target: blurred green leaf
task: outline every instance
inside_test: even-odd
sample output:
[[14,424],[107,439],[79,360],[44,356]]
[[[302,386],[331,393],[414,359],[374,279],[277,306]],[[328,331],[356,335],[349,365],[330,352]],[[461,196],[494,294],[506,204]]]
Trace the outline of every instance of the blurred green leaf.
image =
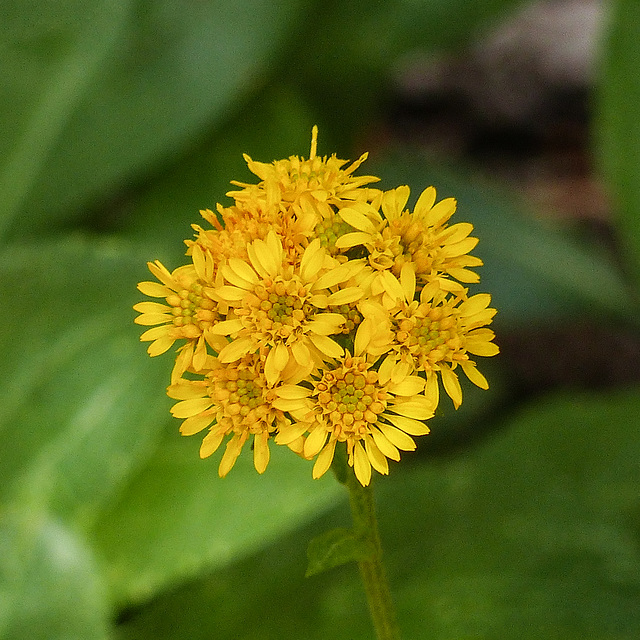
[[285,447],[272,446],[272,459],[266,472],[259,476],[253,467],[251,451],[244,451],[229,476],[221,480],[217,473],[219,454],[203,461],[198,458],[199,438],[181,439],[175,430],[160,446],[157,453],[112,509],[105,512],[93,529],[92,537],[103,558],[113,597],[120,603],[148,599],[160,590],[205,570],[224,565],[257,549],[324,510],[334,502],[341,489],[330,476],[318,481],[312,480],[310,463],[299,458]]
[[616,0],[611,3],[608,32],[606,38],[596,105],[596,140],[595,151],[614,195],[617,208],[620,237],[636,280],[636,284],[640,284],[640,120],[638,106],[640,102],[640,78],[638,71],[640,64],[640,4],[632,0]]
[[[217,124],[231,115],[241,99],[251,94],[264,83],[274,58],[285,39],[303,16],[308,0],[290,0],[274,3],[264,0],[201,2],[145,1],[135,5],[118,45],[89,83],[78,85],[65,113],[67,117],[53,129],[42,147],[38,167],[42,169],[28,185],[28,197],[12,208],[13,215],[29,210],[30,230],[52,219],[61,220],[127,182],[131,183],[159,162],[176,156],[206,126]],[[73,61],[84,74],[100,43],[88,41],[79,48]],[[32,75],[38,86],[48,82],[47,66],[36,67]],[[63,57],[60,65],[62,75],[68,74],[71,62]],[[16,170],[21,171],[26,158],[19,156]],[[46,92],[42,100],[47,109],[51,99]],[[12,75],[19,73],[19,58]],[[12,232],[20,230],[16,219]],[[108,34],[114,29],[100,25]]]
[[207,208],[214,210],[218,201],[226,206],[233,202],[224,195],[233,188],[230,180],[259,181],[257,177],[250,173],[243,157],[244,152],[257,160],[267,162],[292,155],[308,155],[311,137],[311,129],[315,121],[310,108],[302,99],[296,89],[284,83],[271,86],[260,92],[226,126],[215,130],[200,144],[181,157],[169,168],[153,179],[128,207],[120,222],[118,229],[147,240],[151,237],[162,239],[164,244],[175,243],[176,253],[184,254],[183,239],[192,235],[191,223],[203,223],[198,211]]
[[[3,79],[0,94],[0,126],[3,132],[0,143],[0,237],[4,234],[24,208],[43,171],[53,169],[47,163],[74,111],[123,30],[129,3],[124,0],[100,0],[90,3],[69,0],[37,2],[18,0],[9,0],[2,5],[3,18],[0,24],[0,75]],[[56,205],[48,196],[43,204],[46,208]]]
[[609,255],[595,246],[579,241],[561,226],[543,222],[535,217],[516,195],[470,178],[466,179],[411,149],[396,149],[391,153],[367,164],[367,169],[382,177],[381,188],[390,188],[403,184],[412,185],[412,203],[426,186],[435,185],[438,200],[454,196],[458,202],[457,212],[451,222],[472,222],[479,244],[472,254],[479,256],[486,264],[479,269],[481,284],[472,286],[473,291],[491,291],[493,304],[499,311],[495,323],[513,325],[543,321],[569,313],[589,311],[591,315],[601,314],[626,320],[634,318],[629,286]]
[[72,239],[10,247],[0,254],[0,298],[6,301],[5,322],[13,329],[0,337],[0,366],[3,402],[0,408],[0,503],[20,502],[30,496],[37,496],[39,508],[50,509],[81,526],[88,525],[131,472],[149,453],[166,418],[167,402],[164,393],[170,365],[150,361],[138,339],[140,329],[132,323],[135,313],[130,306],[141,297],[134,285],[144,277],[144,264],[131,245],[117,242],[94,242]]
[[[465,457],[416,464],[407,459],[376,485],[385,557],[404,637],[440,640],[480,639],[634,640],[640,632],[637,605],[640,594],[640,504],[638,500],[640,444],[637,416],[640,411],[640,389],[608,394],[564,395],[530,406],[512,418],[506,428]],[[346,566],[304,581],[304,542],[318,530],[350,518],[346,506],[252,557],[157,599],[145,608],[131,612],[118,637],[161,640],[206,639],[214,628],[220,640],[347,637],[358,640],[372,637],[356,567]]]
[[60,522],[29,511],[27,507],[0,518],[0,637],[5,640],[105,640],[108,636],[109,614],[104,591],[91,553],[82,542]]

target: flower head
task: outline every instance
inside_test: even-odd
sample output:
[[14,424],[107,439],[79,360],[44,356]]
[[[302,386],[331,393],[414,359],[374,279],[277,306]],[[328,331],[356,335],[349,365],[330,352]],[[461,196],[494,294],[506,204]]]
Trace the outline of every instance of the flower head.
[[484,390],[489,383],[478,370],[475,358],[496,355],[489,294],[471,294],[467,285],[476,283],[481,260],[469,254],[477,245],[470,223],[449,223],[457,208],[453,197],[436,202],[435,188],[424,189],[412,210],[408,209],[409,187],[402,186],[386,191],[370,188],[376,177],[355,175],[367,154],[351,164],[334,156],[317,156],[317,127],[313,128],[309,159],[293,156],[267,164],[245,157],[250,170],[259,178],[258,184],[232,183],[239,188],[228,193],[234,204],[200,211],[208,228],[193,224],[195,236],[187,241],[187,263],[171,272],[158,261],[148,264],[158,282],[140,282],[139,291],[157,300],[138,303],[136,323],[150,327],[140,338],[151,343],[147,352],[154,357],[179,344],[167,395],[178,401],[170,411],[183,421],[180,430],[185,436],[207,431],[199,451],[202,458],[210,457],[226,441],[218,472],[223,477],[231,470],[247,441],[251,441],[255,469],[261,474],[268,467],[270,443],[287,446],[302,457],[315,460],[312,475],[320,478],[332,464],[336,447],[343,447],[360,484],[369,484],[373,470],[387,475],[390,460],[399,461],[401,452],[416,449],[415,437],[429,433],[426,423],[439,404],[441,384],[457,409],[462,401],[459,371]]
[[301,416],[298,423],[282,429],[275,442],[285,444],[298,438],[304,430],[309,432],[304,444],[304,456],[310,458],[317,457],[312,476],[317,479],[327,471],[333,460],[336,444],[342,442],[346,443],[349,465],[353,467],[359,481],[366,486],[370,481],[372,467],[382,474],[389,474],[388,459],[400,460],[400,450],[410,451],[415,449],[415,443],[411,436],[428,434],[429,429],[423,421],[433,416],[434,406],[422,393],[426,381],[416,375],[412,375],[410,367],[387,359],[376,371],[366,357],[348,355],[334,364],[323,365],[312,380],[311,387],[282,386],[277,392],[283,399],[276,405]]
[[171,410],[173,416],[184,419],[180,429],[181,435],[192,435],[209,428],[200,448],[200,456],[205,459],[216,451],[225,438],[229,437],[219,468],[219,474],[222,478],[231,470],[247,440],[253,435],[254,466],[259,473],[264,473],[270,458],[268,440],[279,427],[288,425],[289,421],[281,410],[273,405],[278,398],[274,387],[269,384],[264,373],[264,360],[256,353],[247,355],[234,363],[223,363],[215,358],[208,358],[208,370],[203,380],[179,380],[168,388],[168,395],[180,401]]

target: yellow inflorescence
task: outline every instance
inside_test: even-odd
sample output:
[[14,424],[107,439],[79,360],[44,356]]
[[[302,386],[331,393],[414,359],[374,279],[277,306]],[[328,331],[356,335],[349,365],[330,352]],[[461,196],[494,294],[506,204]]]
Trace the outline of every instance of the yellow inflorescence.
[[369,484],[373,468],[383,475],[389,472],[388,460],[400,460],[400,452],[416,449],[413,437],[429,433],[426,423],[438,405],[441,385],[457,409],[462,401],[460,370],[475,386],[489,388],[473,358],[498,354],[493,331],[487,328],[496,312],[488,294],[469,295],[467,284],[479,282],[475,268],[483,262],[470,254],[477,244],[470,223],[447,224],[457,207],[454,198],[437,201],[434,187],[425,188],[412,211],[407,206],[410,191],[406,185],[385,192],[368,186],[379,178],[353,175],[367,155],[350,165],[334,156],[317,157],[317,127],[313,128],[310,158],[291,157],[268,164],[245,158],[251,171],[261,179],[257,184],[232,183],[239,188],[228,193],[235,205],[200,212],[210,228],[194,225],[195,238],[186,241],[189,263],[170,272],[158,261],[147,264],[158,282],[141,282],[138,287],[145,295],[162,300],[137,303],[137,323],[150,327],[140,338],[150,342],[149,355],[160,355],[180,340],[168,395],[178,401],[171,413],[182,420],[181,434],[190,435],[207,430],[199,453],[204,459],[226,442],[218,473],[223,477],[232,468],[245,443],[251,438],[255,469],[262,474],[269,461],[269,442],[287,446],[306,459],[315,459],[313,477],[321,477],[331,466],[336,446],[346,447],[347,459],[361,484]]

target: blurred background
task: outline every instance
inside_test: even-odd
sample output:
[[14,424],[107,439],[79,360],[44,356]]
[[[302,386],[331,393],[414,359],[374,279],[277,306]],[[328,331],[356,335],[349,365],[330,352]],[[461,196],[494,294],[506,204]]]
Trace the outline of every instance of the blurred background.
[[4,319],[0,343],[0,638],[15,640],[370,638],[372,633],[356,568],[350,564],[305,580],[306,544],[315,535],[350,522],[346,496],[331,476],[313,482],[309,463],[274,449],[267,473],[258,477],[246,451],[226,480],[217,477],[218,458],[198,459],[199,438],[180,438],[165,395],[172,356],[149,359],[133,321],[137,282],[148,278],[145,262],[160,258],[171,270],[184,262],[184,244],[203,209],[227,203],[230,180],[253,181],[241,154],[266,162],[292,155],[308,156],[312,125],[319,125],[319,153],[354,159],[370,151],[361,173],[381,176],[383,189],[409,184],[414,198],[429,185],[458,200],[457,221],[472,221],[485,265],[474,291],[492,293],[500,356],[478,364],[492,385],[487,393],[468,387],[460,411],[444,402],[428,437],[376,484],[383,544],[404,638],[629,640],[640,636],[640,327],[638,322],[640,267],[640,4],[634,0],[350,0],[244,0],[3,0],[0,23],[0,294]]

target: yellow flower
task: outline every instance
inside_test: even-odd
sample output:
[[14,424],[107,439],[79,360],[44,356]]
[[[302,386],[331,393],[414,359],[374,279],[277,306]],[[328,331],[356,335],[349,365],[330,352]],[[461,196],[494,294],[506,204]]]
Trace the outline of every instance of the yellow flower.
[[423,394],[424,380],[411,373],[411,368],[403,363],[395,363],[392,358],[385,359],[377,372],[364,356],[347,356],[334,365],[324,364],[308,386],[296,385],[283,385],[275,391],[281,399],[275,403],[277,407],[301,416],[297,422],[281,429],[275,440],[280,444],[287,444],[308,431],[303,450],[304,456],[310,458],[317,457],[313,470],[313,478],[319,478],[330,468],[338,441],[346,443],[348,460],[361,484],[365,486],[370,483],[372,467],[382,474],[389,473],[388,459],[400,460],[400,450],[411,451],[417,446],[411,436],[424,435],[430,431],[423,421],[433,416],[434,407]]
[[[418,200],[412,213],[405,209],[410,191],[406,185],[383,193],[381,201],[382,215],[371,207],[364,213],[353,208],[339,211],[338,215],[356,230],[337,239],[336,246],[345,250],[360,245],[366,248],[371,268],[379,272],[389,271],[398,278],[404,265],[410,263],[420,285],[437,279],[444,290],[459,291],[464,288],[457,281],[470,283],[479,281],[478,275],[468,268],[483,265],[481,260],[467,254],[476,246],[478,239],[469,236],[474,227],[468,223],[458,223],[448,227],[447,222],[456,211],[456,202],[452,197],[435,204],[436,192],[432,186],[424,190]],[[383,278],[382,273],[377,273],[376,280]],[[382,283],[378,283],[378,288],[387,289]]]
[[204,380],[192,380],[180,379],[169,387],[167,393],[172,398],[181,400],[170,410],[175,417],[184,419],[180,429],[182,436],[195,435],[208,427],[209,431],[203,440],[200,450],[200,458],[206,458],[215,452],[226,437],[230,436],[219,467],[219,476],[224,477],[234,465],[246,441],[253,435],[253,448],[254,466],[259,473],[264,473],[270,458],[268,440],[278,428],[290,424],[284,412],[273,405],[278,398],[275,389],[268,383],[264,374],[263,361],[259,354],[250,354],[233,363],[223,363],[212,357],[207,358],[207,371]]
[[[462,402],[462,392],[456,371],[458,365],[473,384],[483,389],[488,389],[488,381],[477,369],[474,361],[468,355],[493,356],[499,352],[498,346],[492,342],[495,336],[494,332],[485,326],[491,323],[497,310],[489,307],[491,298],[489,294],[477,294],[467,298],[466,291],[460,296],[441,290],[437,281],[423,287],[418,300],[413,301],[413,293],[408,293],[407,298],[390,317],[392,339],[387,347],[396,353],[399,359],[426,373],[426,393],[438,404],[439,390],[437,378],[438,373],[446,391],[457,409]],[[409,280],[406,287],[411,291]]]
[[232,181],[242,190],[232,191],[226,194],[240,203],[263,201],[268,209],[282,202],[292,206],[298,214],[305,205],[314,207],[322,214],[331,214],[331,206],[339,208],[357,201],[367,201],[376,196],[379,191],[363,188],[368,184],[380,180],[374,176],[353,176],[354,171],[368,158],[366,153],[348,167],[344,168],[347,161],[338,159],[335,154],[327,158],[316,155],[318,130],[315,125],[312,130],[312,140],[309,160],[295,156],[268,164],[252,160],[248,155],[243,156],[250,170],[262,180],[256,185]]
[[348,279],[352,273],[348,266],[335,264],[321,246],[318,240],[311,242],[304,252],[299,264],[293,265],[286,260],[281,240],[272,231],[265,241],[257,240],[247,246],[248,260],[231,259],[220,268],[221,275],[229,283],[216,289],[214,294],[232,308],[235,317],[217,325],[211,331],[233,339],[219,353],[220,362],[230,363],[259,349],[266,349],[265,375],[270,384],[275,384],[286,366],[295,363],[308,374],[318,364],[328,358],[341,356],[344,350],[330,336],[341,332],[346,320],[340,313],[323,311],[329,306],[347,304],[361,298],[362,292],[354,287],[330,293],[329,289]]
[[194,224],[195,238],[186,240],[188,263],[170,272],[158,261],[147,264],[158,282],[140,282],[141,293],[162,300],[136,303],[137,323],[149,327],[142,336],[152,357],[165,352],[180,340],[167,394],[178,401],[170,411],[182,420],[181,433],[188,436],[208,429],[199,451],[202,458],[209,456],[226,440],[218,474],[225,476],[235,463],[245,443],[251,439],[256,470],[262,474],[269,462],[269,439],[313,460],[313,478],[319,478],[330,468],[338,442],[346,449],[348,462],[362,486],[369,484],[373,469],[384,475],[389,472],[388,460],[400,460],[400,452],[416,449],[413,437],[430,432],[425,423],[438,407],[440,382],[457,409],[461,403],[460,369],[477,387],[489,388],[473,358],[498,354],[490,325],[495,312],[488,294],[470,295],[465,285],[479,281],[473,269],[483,262],[470,254],[477,244],[471,223],[448,224],[457,207],[453,197],[437,202],[435,188],[424,189],[412,211],[408,210],[409,186],[383,191],[369,187],[378,177],[353,175],[367,155],[351,164],[334,156],[317,157],[317,127],[313,128],[309,159],[293,156],[267,164],[245,157],[250,170],[261,180],[258,184],[231,182],[239,188],[228,193],[235,203],[201,211],[209,229]]
[[170,349],[177,340],[183,339],[188,342],[181,348],[174,370],[173,377],[179,376],[192,365],[198,370],[203,367],[207,355],[206,346],[207,341],[215,349],[224,346],[219,337],[211,333],[211,327],[220,320],[219,305],[211,297],[213,262],[200,251],[196,251],[193,262],[175,269],[171,274],[159,260],[148,264],[149,271],[161,282],[144,281],[138,284],[138,288],[143,294],[157,298],[164,298],[164,304],[159,302],[142,302],[135,305],[133,309],[141,313],[134,321],[141,325],[154,327],[141,334],[140,341],[151,341],[147,352],[152,356],[160,355]]

